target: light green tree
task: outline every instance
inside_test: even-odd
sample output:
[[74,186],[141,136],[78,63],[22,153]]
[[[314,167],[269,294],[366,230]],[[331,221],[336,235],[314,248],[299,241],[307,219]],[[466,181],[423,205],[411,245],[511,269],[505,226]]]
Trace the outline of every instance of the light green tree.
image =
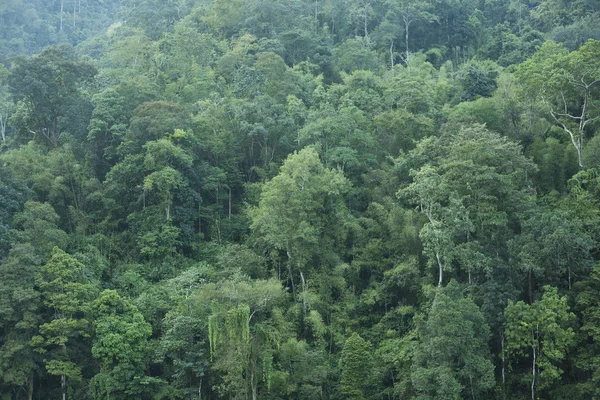
[[359,400],[366,399],[368,395],[369,386],[373,383],[373,360],[372,355],[373,351],[371,345],[356,333],[353,333],[345,342],[341,352],[340,362],[341,376],[340,380],[341,388],[341,392],[349,399]]
[[90,323],[87,318],[90,307],[90,303],[96,292],[95,287],[89,283],[85,273],[85,266],[59,248],[55,246],[50,260],[40,268],[41,272],[35,281],[41,293],[44,304],[53,312],[49,321],[39,326],[39,335],[34,336],[31,341],[32,346],[38,351],[44,355],[44,362],[49,375],[60,376],[62,399],[66,400],[67,388],[67,378],[76,381],[81,380],[81,367],[69,352],[69,346],[82,337],[90,336]]
[[547,42],[530,58],[516,69],[516,77],[523,83],[522,92],[528,99],[541,101],[553,122],[567,134],[578,155],[579,166],[584,169],[584,160],[583,156],[584,140],[600,116],[600,109],[597,104],[600,97],[600,41],[590,40],[575,51],[569,52],[567,48],[562,45],[552,41]]
[[294,279],[307,270],[309,260],[315,255],[327,251],[339,238],[342,232],[339,228],[343,223],[346,210],[342,197],[349,185],[341,171],[327,168],[322,164],[315,149],[306,148],[289,156],[282,166],[278,175],[264,185],[258,206],[250,209],[251,227],[258,239],[270,253],[279,259],[279,253],[283,252],[288,270],[288,278],[295,293]]
[[108,398],[124,400],[150,392],[159,379],[145,376],[143,361],[148,350],[148,339],[152,333],[151,328],[137,308],[126,299],[120,297],[116,290],[104,290],[93,303],[91,312],[94,317],[94,339],[92,347],[92,355],[101,361],[101,371],[91,379],[91,393],[95,399],[103,399]]
[[575,317],[568,306],[566,297],[560,297],[556,288],[546,285],[541,299],[531,304],[527,304],[522,301],[515,303],[510,301],[505,310],[506,326],[505,324],[506,347],[513,365],[523,357],[529,358],[532,373],[522,376],[522,380],[530,384],[532,400],[536,400],[536,392],[548,387],[554,381],[560,378],[563,372],[558,364],[566,357],[566,352],[574,341],[575,333],[570,325]]

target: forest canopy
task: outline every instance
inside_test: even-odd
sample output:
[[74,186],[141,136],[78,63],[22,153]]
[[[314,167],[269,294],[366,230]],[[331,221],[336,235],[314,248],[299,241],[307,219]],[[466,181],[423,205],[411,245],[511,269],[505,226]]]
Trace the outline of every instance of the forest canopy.
[[600,0],[2,0],[0,10],[0,400],[68,399],[117,400],[285,399],[424,400],[471,399],[600,399]]

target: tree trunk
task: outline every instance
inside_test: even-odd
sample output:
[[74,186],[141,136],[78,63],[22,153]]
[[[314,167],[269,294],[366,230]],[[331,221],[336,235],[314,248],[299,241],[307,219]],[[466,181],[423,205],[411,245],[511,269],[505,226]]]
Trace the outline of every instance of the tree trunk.
[[28,393],[28,400],[33,400],[34,379],[34,376],[32,372],[29,378]]
[[404,18],[405,26],[405,38],[406,46],[405,61],[407,67],[409,63],[409,27],[412,21],[407,18],[409,17],[405,16]]
[[61,0],[60,18],[60,31],[64,30],[63,29],[63,16],[64,4],[64,0]]
[[534,346],[533,348],[533,353],[532,372],[532,377],[531,392],[531,396],[532,400],[535,400],[535,389],[536,369],[536,350]]
[[439,252],[436,251],[436,258],[438,263],[439,269],[439,276],[438,287],[441,287],[442,283],[443,275],[443,265],[440,257]]
[[307,309],[306,292],[305,294],[306,289],[306,285],[303,273],[300,270],[300,275],[302,283],[302,287],[303,295],[302,293],[303,301],[303,313],[305,319],[307,314]]
[[0,133],[2,141],[5,141],[6,139],[6,133],[5,135],[6,129],[6,119],[5,117],[4,119],[2,114],[0,114]]
[[66,375],[62,374],[61,377],[61,384],[62,400],[66,400]]
[[532,287],[533,283],[532,282],[533,277],[532,276],[532,272],[531,267],[528,272],[528,288],[529,304],[532,304],[533,302],[532,291]]
[[502,366],[501,373],[502,377],[503,391],[503,397],[506,398],[505,375],[505,357],[504,338],[504,334],[502,330],[501,335],[501,348]]
[[391,40],[390,43],[390,54],[391,68],[393,71],[394,67],[394,63],[393,48],[393,40]]
[[251,367],[250,376],[251,384],[252,400],[257,400],[257,391],[256,384],[254,380],[255,373],[254,368],[255,370],[255,365],[254,361],[251,361],[250,363]]
[[292,293],[295,300],[295,287],[293,277],[292,258],[291,253],[288,246],[287,250],[286,248],[286,252],[288,259],[288,270],[290,278],[291,285],[292,287]]

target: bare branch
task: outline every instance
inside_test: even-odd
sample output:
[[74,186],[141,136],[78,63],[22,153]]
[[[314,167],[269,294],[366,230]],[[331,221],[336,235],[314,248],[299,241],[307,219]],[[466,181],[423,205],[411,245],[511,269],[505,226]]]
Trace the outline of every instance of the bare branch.
[[568,117],[575,120],[581,120],[582,118],[583,117],[579,117],[568,114],[559,113],[555,113],[555,115],[560,116]]
[[572,142],[572,143],[577,150],[578,148],[578,142],[577,142],[575,134],[558,118],[553,110],[550,110],[550,113],[557,123],[562,126],[563,130],[568,133]]
[[596,116],[598,117],[591,118],[583,122],[583,126],[581,127],[585,128],[585,126],[589,123],[594,121],[600,119],[600,116]]

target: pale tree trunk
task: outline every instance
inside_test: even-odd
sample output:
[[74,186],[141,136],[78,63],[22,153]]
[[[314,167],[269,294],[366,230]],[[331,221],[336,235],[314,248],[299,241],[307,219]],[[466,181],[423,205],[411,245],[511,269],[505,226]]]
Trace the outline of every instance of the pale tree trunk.
[[436,251],[436,257],[439,269],[439,274],[438,287],[441,287],[442,283],[443,275],[443,264],[442,264],[440,255],[438,251]]
[[66,400],[66,377],[63,373],[61,376],[61,386],[62,396],[62,400]]
[[534,345],[533,350],[533,354],[532,371],[532,375],[531,392],[531,396],[532,400],[535,400],[535,390],[536,370],[536,349]]
[[410,55],[409,48],[409,27],[412,22],[407,16],[404,17],[405,27],[405,39],[406,45],[405,62],[408,67],[409,61],[409,53]]
[[60,31],[64,30],[63,29],[63,18],[64,4],[64,0],[61,0],[60,18]]
[[[61,384],[62,400],[66,400],[66,375],[63,373],[61,376]],[[63,342],[62,346],[62,350],[66,358],[67,349],[65,344]]]
[[[588,118],[588,111],[591,94],[591,90],[595,85],[600,84],[600,80],[596,80],[588,84],[584,81],[584,77],[582,77],[580,82],[571,82],[576,86],[578,86],[584,90],[583,97],[583,102],[580,115],[573,115],[569,113],[566,101],[563,94],[564,113],[558,112],[550,105],[546,99],[542,97],[542,99],[548,106],[549,104],[550,113],[554,119],[563,129],[569,136],[570,139],[578,154],[578,160],[580,168],[584,169],[583,152],[585,129],[588,123],[592,122],[600,117]],[[568,127],[561,119],[562,117],[577,123],[577,130],[576,132]]]
[[390,42],[390,54],[391,68],[393,71],[394,67],[394,63],[393,48],[393,38]]
[[6,117],[1,114],[0,115],[0,133],[2,141],[6,141],[6,121],[7,117]]
[[[434,250],[439,270],[438,288],[442,286],[443,276],[443,268],[442,257],[439,250],[440,247],[439,242],[439,237],[435,240],[437,245],[435,250]],[[432,216],[429,208],[423,209],[423,205],[421,205],[422,212],[424,212],[428,219],[430,224],[433,226],[435,226],[437,222]]]

